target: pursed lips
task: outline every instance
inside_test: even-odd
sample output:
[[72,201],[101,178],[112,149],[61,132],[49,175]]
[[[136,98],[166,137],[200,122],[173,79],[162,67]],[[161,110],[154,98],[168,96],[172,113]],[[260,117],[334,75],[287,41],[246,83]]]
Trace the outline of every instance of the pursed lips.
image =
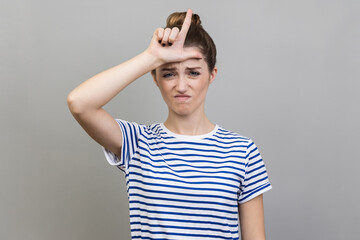
[[175,95],[175,98],[181,101],[184,101],[190,98],[190,96],[185,94],[177,94],[179,95]]

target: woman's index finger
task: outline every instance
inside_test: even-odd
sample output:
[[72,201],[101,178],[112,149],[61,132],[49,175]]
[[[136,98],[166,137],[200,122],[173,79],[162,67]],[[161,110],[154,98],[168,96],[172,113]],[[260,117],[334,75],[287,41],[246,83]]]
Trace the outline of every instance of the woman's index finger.
[[192,10],[190,9],[188,9],[182,26],[181,29],[180,33],[179,33],[185,40],[185,37],[189,29],[191,24],[192,14]]

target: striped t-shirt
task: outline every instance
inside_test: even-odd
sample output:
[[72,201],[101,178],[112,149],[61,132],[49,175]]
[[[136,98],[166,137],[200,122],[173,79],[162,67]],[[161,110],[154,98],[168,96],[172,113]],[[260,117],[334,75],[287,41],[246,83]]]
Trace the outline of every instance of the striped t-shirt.
[[129,205],[130,223],[132,239],[151,239],[164,240],[177,239],[182,240],[239,239],[238,203],[243,203],[259,195],[272,188],[268,179],[266,168],[257,147],[251,139],[225,129],[218,125],[208,134],[192,136],[175,134],[166,128],[164,124],[156,123],[148,126],[122,120],[116,119],[121,129],[123,137],[122,153],[120,159],[112,152],[102,146],[108,163],[116,166],[125,173]]

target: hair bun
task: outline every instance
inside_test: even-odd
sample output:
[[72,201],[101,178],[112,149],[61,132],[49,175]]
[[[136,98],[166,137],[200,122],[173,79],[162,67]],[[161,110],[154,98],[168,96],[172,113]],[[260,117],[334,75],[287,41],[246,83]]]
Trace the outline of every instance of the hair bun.
[[201,23],[200,16],[197,14],[193,14],[192,19],[192,24],[196,25],[200,25],[201,27]]
[[[169,28],[178,27],[180,30],[182,26],[185,18],[186,16],[186,12],[175,12],[168,16],[168,17],[166,21],[166,28]],[[191,26],[194,27],[202,27],[200,18],[198,14],[194,14],[192,15]]]

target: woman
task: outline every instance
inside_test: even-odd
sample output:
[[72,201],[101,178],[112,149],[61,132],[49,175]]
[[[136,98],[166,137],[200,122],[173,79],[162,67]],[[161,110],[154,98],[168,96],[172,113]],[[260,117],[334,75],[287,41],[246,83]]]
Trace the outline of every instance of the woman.
[[[110,164],[115,165],[125,173],[129,202],[131,233],[133,239],[239,239],[238,220],[239,215],[242,240],[265,239],[263,204],[262,194],[271,188],[265,167],[257,148],[252,140],[227,130],[209,120],[203,110],[208,87],[214,80],[217,74],[216,61],[216,48],[211,38],[201,26],[200,17],[189,10],[185,13],[173,13],[168,17],[166,29],[158,28],[154,33],[149,46],[144,52],[125,62],[96,75],[84,82],[70,93],[67,100],[72,114],[88,134],[101,145]],[[148,126],[119,119],[114,120],[102,107],[132,82],[150,71],[168,107],[168,119],[163,123],[157,123]]]

